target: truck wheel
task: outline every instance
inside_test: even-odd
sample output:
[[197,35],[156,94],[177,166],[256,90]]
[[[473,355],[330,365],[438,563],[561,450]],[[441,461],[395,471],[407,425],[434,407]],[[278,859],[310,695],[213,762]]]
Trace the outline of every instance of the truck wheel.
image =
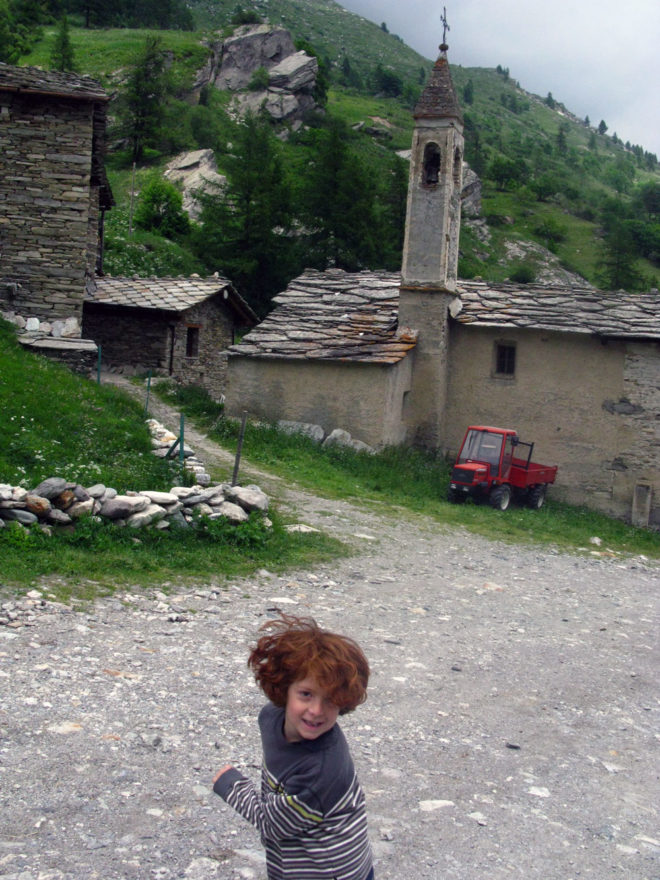
[[543,506],[546,495],[546,487],[543,485],[537,485],[530,489],[528,494],[527,503],[530,508],[538,510]]
[[447,492],[447,500],[451,503],[461,503],[465,501],[465,494],[449,488]]
[[511,487],[505,484],[497,487],[492,490],[489,497],[489,500],[492,507],[504,511],[509,507],[512,496],[512,492]]

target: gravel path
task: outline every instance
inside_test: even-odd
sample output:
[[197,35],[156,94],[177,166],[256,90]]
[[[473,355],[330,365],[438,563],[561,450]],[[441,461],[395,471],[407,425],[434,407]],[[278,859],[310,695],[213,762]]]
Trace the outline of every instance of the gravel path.
[[[641,559],[562,555],[545,549],[509,547],[407,515],[404,520],[289,490],[272,481],[269,488],[299,512],[299,519],[351,541],[357,552],[349,558],[280,578],[265,571],[250,579],[177,591],[123,594],[77,612],[34,594],[16,606],[13,624],[0,629],[0,876],[9,880],[266,878],[258,834],[209,791],[214,770],[230,760],[257,779],[260,759],[255,719],[262,700],[246,669],[247,646],[259,626],[278,609],[313,615],[325,626],[349,633],[362,644],[374,668],[368,703],[342,720],[366,794],[378,880],[472,880],[509,878],[658,880],[660,876],[657,611],[660,567]],[[203,458],[222,454],[208,441],[189,433],[189,442]]]

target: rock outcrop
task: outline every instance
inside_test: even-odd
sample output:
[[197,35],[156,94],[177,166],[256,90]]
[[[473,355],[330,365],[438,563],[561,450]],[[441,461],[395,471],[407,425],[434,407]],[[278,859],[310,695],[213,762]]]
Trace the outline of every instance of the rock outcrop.
[[176,157],[166,167],[164,175],[168,180],[175,183],[181,188],[183,197],[183,208],[192,220],[198,220],[201,212],[201,207],[195,194],[201,191],[219,191],[226,185],[226,177],[218,173],[213,149],[202,149],[181,154]]
[[[221,44],[213,47],[211,60],[198,75],[195,85],[196,92],[209,85],[235,93],[240,111],[265,109],[277,121],[300,125],[305,114],[316,106],[313,95],[318,69],[317,59],[302,51],[297,51],[290,33],[283,28],[263,24],[240,26],[235,33]],[[268,84],[256,89],[252,87],[256,71],[265,70]]]

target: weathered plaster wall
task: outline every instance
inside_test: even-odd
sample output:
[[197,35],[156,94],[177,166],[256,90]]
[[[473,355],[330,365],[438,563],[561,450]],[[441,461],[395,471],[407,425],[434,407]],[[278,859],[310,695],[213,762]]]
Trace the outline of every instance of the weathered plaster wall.
[[57,318],[81,317],[85,275],[88,265],[88,246],[97,218],[90,210],[90,188],[93,104],[86,101],[3,93],[0,97],[2,120],[0,124],[0,153],[2,157],[2,173],[0,177],[0,250],[2,254],[0,281],[17,284],[16,295],[8,305],[17,311],[51,321]]
[[[461,190],[463,139],[459,131],[451,124],[442,125],[436,120],[418,120],[413,137],[407,207],[407,219],[402,268],[403,283],[444,287],[452,290],[456,287],[461,204]],[[423,183],[425,150],[428,144],[436,144],[440,151],[440,164],[437,183],[430,185]],[[457,152],[461,158],[455,165]]]
[[226,408],[228,415],[239,416],[246,409],[251,417],[269,421],[284,419],[321,425],[327,434],[337,427],[349,431],[354,438],[376,447],[401,443],[405,439],[401,415],[403,398],[410,385],[410,362],[406,359],[396,365],[355,364],[317,361],[312,362],[257,359],[229,356]]
[[[658,417],[650,414],[658,411],[658,346],[632,346],[616,341],[602,342],[590,335],[514,330],[508,331],[451,325],[449,392],[445,426],[445,449],[455,455],[467,424],[486,424],[517,429],[522,439],[535,442],[534,458],[545,464],[560,465],[554,495],[572,503],[589,505],[611,515],[630,518],[633,486],[640,479],[650,479],[654,482],[655,516],[659,516],[660,476],[658,469]],[[516,371],[513,379],[494,376],[494,346],[499,342],[516,344]]]
[[399,326],[413,329],[419,332],[417,344],[407,357],[412,371],[412,388],[405,401],[403,416],[406,427],[406,443],[433,449],[443,445],[443,429],[446,400],[448,349],[449,342],[448,333],[447,311],[453,295],[437,291],[411,290],[401,287],[399,303]]

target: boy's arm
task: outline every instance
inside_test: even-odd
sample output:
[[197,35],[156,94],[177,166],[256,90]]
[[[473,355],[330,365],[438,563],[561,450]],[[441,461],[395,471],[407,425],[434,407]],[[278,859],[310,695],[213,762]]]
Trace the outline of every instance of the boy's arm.
[[232,766],[225,768],[217,775],[213,788],[222,798],[244,818],[258,829],[263,838],[275,840],[295,837],[319,825],[323,819],[323,813],[303,798],[304,793],[294,795],[272,792],[260,797],[253,783]]

